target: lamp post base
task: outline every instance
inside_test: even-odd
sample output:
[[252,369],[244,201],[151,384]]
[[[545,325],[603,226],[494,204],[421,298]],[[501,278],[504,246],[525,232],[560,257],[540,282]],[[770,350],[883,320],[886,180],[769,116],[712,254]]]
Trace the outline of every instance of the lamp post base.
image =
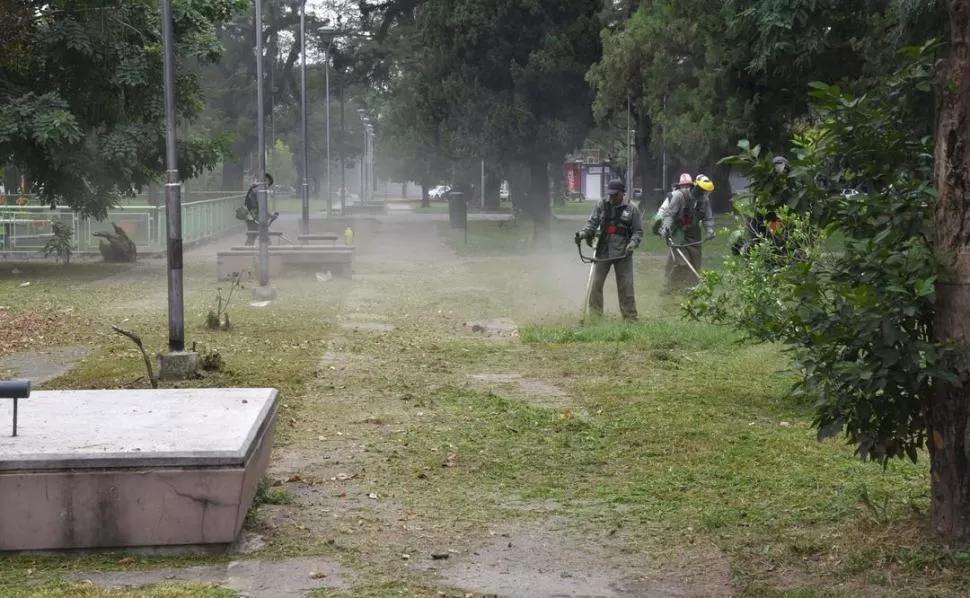
[[194,377],[198,368],[198,354],[194,352],[183,352],[174,352],[160,353],[157,355],[159,372],[158,375],[159,380],[172,381],[182,381],[190,379]]
[[270,286],[258,286],[253,288],[252,295],[253,301],[258,302],[272,301],[277,298],[277,293],[276,289]]

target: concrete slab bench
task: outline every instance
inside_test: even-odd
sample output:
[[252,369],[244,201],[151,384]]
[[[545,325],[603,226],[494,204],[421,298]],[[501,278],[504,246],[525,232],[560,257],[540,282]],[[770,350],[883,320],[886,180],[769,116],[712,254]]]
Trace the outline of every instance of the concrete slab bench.
[[309,241],[329,241],[336,242],[342,236],[334,233],[317,233],[315,234],[308,234],[304,235],[302,234],[297,236],[297,240],[302,243],[305,243]]
[[[18,436],[0,435],[0,551],[99,549],[174,546],[229,545],[237,538],[262,476],[269,463],[279,403],[277,390],[271,388],[43,391],[33,393],[21,410]],[[0,421],[10,418],[12,404],[0,400]]]
[[[270,246],[269,251],[269,276],[277,276],[289,265],[311,265],[321,270],[328,270],[336,276],[351,278],[354,248],[346,246]],[[258,273],[259,248],[251,247],[235,247],[228,251],[217,253],[217,280],[230,280],[238,274],[246,272]]]

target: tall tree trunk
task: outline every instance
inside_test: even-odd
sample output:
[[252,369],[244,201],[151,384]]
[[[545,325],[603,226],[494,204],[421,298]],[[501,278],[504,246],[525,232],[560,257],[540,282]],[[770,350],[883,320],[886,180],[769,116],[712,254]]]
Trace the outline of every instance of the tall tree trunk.
[[[938,195],[933,226],[935,248],[947,272],[937,283],[936,315],[933,327],[935,339],[965,348],[970,344],[970,259],[970,86],[970,0],[948,0],[952,44],[950,57],[941,67],[941,83],[938,95],[938,117],[935,153],[935,176]],[[970,464],[968,438],[970,418],[970,402],[966,386],[939,386],[932,391],[928,401],[929,450],[931,465],[931,515],[933,530],[942,539],[954,545],[970,545]],[[965,353],[956,358],[958,372],[966,381],[970,372],[970,358]]]
[[487,170],[485,182],[485,211],[498,211],[501,206],[500,202],[501,184],[500,178],[494,170]]
[[560,163],[557,168],[554,164],[549,166],[549,175],[551,182],[551,187],[552,201],[554,205],[565,205],[566,201],[566,196],[564,168]]
[[711,196],[712,202],[712,210],[717,213],[727,213],[731,211],[731,206],[730,165],[714,163],[710,166],[710,170],[707,174],[715,183],[716,187]]
[[548,162],[541,159],[532,159],[529,165],[529,213],[533,219],[535,240],[538,245],[548,244],[550,237],[551,210],[549,192]]
[[430,208],[431,205],[430,200],[429,193],[431,186],[429,179],[426,178],[421,181],[421,208]]

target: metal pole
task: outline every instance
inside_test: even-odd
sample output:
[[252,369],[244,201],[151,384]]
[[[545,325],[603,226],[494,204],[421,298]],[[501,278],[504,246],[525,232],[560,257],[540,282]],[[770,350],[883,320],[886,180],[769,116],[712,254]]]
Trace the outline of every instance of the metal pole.
[[485,210],[485,162],[484,158],[481,162],[481,169],[480,192],[480,209],[483,213]]
[[631,123],[631,102],[628,94],[627,119],[627,169],[626,184],[629,188],[631,194],[633,185],[632,180],[633,165],[632,160],[632,154],[631,150],[632,146]]
[[331,175],[331,106],[329,76],[329,60],[331,39],[324,56],[325,64],[326,109],[326,167],[327,189],[327,214],[328,218],[332,218],[333,214],[333,209]]
[[360,164],[361,185],[360,188],[360,203],[364,203],[366,196],[366,184],[367,178],[365,170],[366,170],[366,155],[367,139],[366,122],[363,125],[363,150],[361,155]]
[[371,198],[371,186],[372,182],[370,168],[370,147],[371,139],[369,130],[365,130],[365,162],[364,166],[365,180],[365,202],[369,202]]
[[185,347],[184,328],[183,273],[183,257],[181,221],[181,192],[177,162],[176,140],[175,77],[173,27],[172,18],[172,0],[163,0],[162,28],[164,49],[164,72],[163,76],[166,129],[166,184],[165,188],[167,223],[168,314],[169,338],[169,351],[174,352],[183,352]]
[[300,22],[301,66],[301,103],[302,125],[303,160],[301,230],[304,235],[309,235],[309,187],[308,183],[309,169],[308,134],[307,94],[306,81],[306,48],[305,15],[306,0],[301,3]]
[[[662,145],[663,149],[662,162],[662,192],[665,196],[667,189],[668,182],[667,175],[667,155],[665,137],[665,126],[662,130]],[[665,117],[666,96],[663,97],[663,112]]]
[[340,93],[341,115],[340,121],[342,145],[341,143],[340,157],[341,163],[340,167],[341,173],[341,195],[340,199],[341,205],[341,215],[346,214],[346,179],[345,156],[345,145],[346,141],[344,136],[345,130],[345,98],[344,87],[340,86]]
[[259,245],[258,278],[260,287],[267,287],[269,283],[268,217],[267,196],[267,191],[265,183],[266,163],[266,148],[264,116],[264,97],[262,22],[262,0],[255,0],[256,22],[256,55],[257,77],[257,144],[259,177],[257,183],[258,208],[259,214]]
[[372,128],[370,131],[370,154],[369,165],[370,185],[369,189],[370,193],[370,201],[372,202],[376,200],[376,194],[377,180],[375,164],[375,146],[376,136]]

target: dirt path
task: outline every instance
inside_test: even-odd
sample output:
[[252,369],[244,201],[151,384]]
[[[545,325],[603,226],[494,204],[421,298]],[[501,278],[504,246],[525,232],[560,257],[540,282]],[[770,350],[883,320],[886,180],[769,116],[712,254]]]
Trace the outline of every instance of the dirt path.
[[[645,555],[623,553],[623,543],[603,532],[578,531],[583,526],[546,504],[516,504],[511,510],[529,513],[526,521],[487,517],[454,510],[451,504],[412,500],[407,490],[384,480],[412,477],[416,464],[394,462],[395,445],[422,430],[435,407],[424,399],[426,389],[445,384],[469,386],[523,398],[538,407],[558,410],[569,406],[570,396],[552,382],[523,376],[513,365],[528,353],[515,335],[516,325],[537,319],[559,318],[582,298],[583,266],[538,255],[521,258],[461,259],[439,239],[436,224],[406,215],[381,217],[374,244],[356,263],[355,281],[338,316],[341,326],[319,362],[321,394],[311,400],[314,410],[325,410],[326,419],[309,442],[298,441],[276,451],[271,473],[294,498],[291,504],[265,506],[267,540],[282,546],[289,529],[304,532],[303,543],[329,543],[356,555],[349,579],[359,584],[372,580],[412,580],[433,595],[439,591],[536,598],[566,596],[604,597],[729,596],[731,575],[725,560],[713,550],[702,555],[704,575],[687,575],[677,564],[654,562]],[[428,355],[420,373],[406,373],[395,352],[373,348],[391,345],[407,347],[409,335],[457,347],[499,344],[492,350],[511,353],[511,370],[489,371],[486,365],[463,368],[447,355]],[[442,466],[457,467],[458,457],[442,448]],[[482,496],[500,511],[516,501]],[[396,375],[409,381],[402,388],[393,383]]]
[[[590,415],[562,378],[560,364],[542,362],[519,336],[519,327],[536,322],[577,321],[588,271],[572,254],[461,258],[439,237],[441,219],[394,210],[361,228],[353,281],[311,284],[300,278],[300,293],[320,294],[332,302],[322,341],[312,345],[317,375],[296,395],[284,396],[285,418],[269,472],[275,484],[271,504],[263,504],[245,530],[245,554],[231,564],[71,576],[111,588],[177,581],[219,583],[253,598],[293,598],[314,595],[366,597],[397,596],[491,596],[541,598],[576,596],[609,598],[731,595],[731,572],[725,557],[706,545],[662,557],[625,534],[590,523],[587,506],[519,496],[530,488],[528,479],[509,489],[490,485],[471,454],[458,449],[458,435],[480,433],[475,420],[460,410],[462,401],[505,401],[550,416],[581,422]],[[139,282],[139,291],[110,305],[115,314],[165,311],[164,260],[152,260],[116,277],[93,282],[90,288],[117,289],[120,280]],[[240,243],[237,237],[189,250],[185,258],[194,270],[186,293],[213,293],[198,277],[211,276],[216,251]],[[276,280],[282,298],[266,309],[298,313],[297,278]],[[286,216],[279,226],[293,233],[298,221]],[[608,285],[606,301],[615,307],[615,296]],[[594,505],[603,514],[616,507]]]

